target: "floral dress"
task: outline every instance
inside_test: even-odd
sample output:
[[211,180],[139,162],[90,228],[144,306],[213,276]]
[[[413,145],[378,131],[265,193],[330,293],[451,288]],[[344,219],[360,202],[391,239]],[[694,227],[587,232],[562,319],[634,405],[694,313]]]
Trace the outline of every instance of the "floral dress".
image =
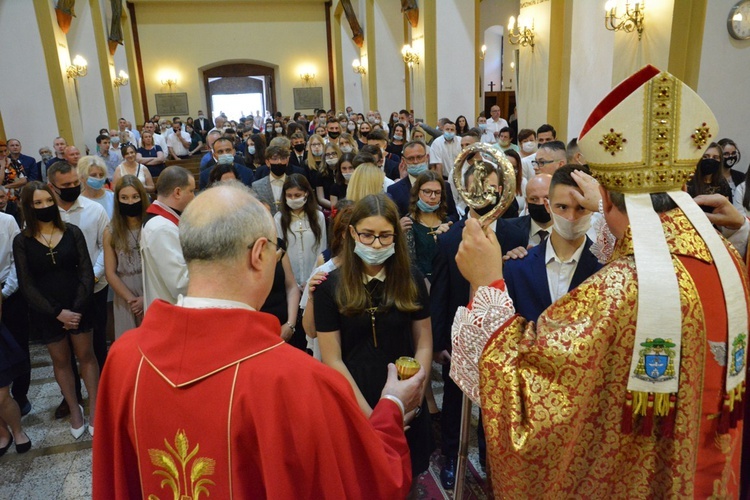
[[[19,178],[26,178],[24,166],[18,161],[7,157],[3,174],[4,174],[2,185],[8,185],[16,182]],[[9,201],[16,201],[18,197],[18,189],[8,189]]]

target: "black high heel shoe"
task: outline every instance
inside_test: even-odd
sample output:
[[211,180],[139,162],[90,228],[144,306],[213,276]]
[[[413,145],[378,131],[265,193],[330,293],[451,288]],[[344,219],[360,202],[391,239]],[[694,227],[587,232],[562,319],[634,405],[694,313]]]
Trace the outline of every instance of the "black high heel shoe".
[[4,447],[0,448],[0,457],[4,455],[9,449],[13,443],[13,438],[12,434],[10,434],[10,438],[8,443]]
[[[31,449],[32,445],[30,438],[29,437],[29,441],[26,443],[20,444],[16,443],[15,447],[16,451],[18,454],[22,454],[27,452]],[[25,434],[28,439],[28,436],[24,431],[24,436]]]

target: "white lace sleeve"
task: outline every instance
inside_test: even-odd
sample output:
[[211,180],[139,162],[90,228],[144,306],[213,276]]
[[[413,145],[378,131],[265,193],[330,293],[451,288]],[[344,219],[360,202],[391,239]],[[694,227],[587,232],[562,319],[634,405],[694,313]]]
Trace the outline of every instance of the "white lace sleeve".
[[479,376],[479,359],[487,343],[500,326],[515,315],[515,309],[507,291],[492,287],[480,287],[474,297],[471,308],[461,307],[457,310],[452,328],[452,354],[450,376],[464,393],[476,404],[480,405]]
[[608,263],[614,251],[616,240],[615,236],[611,232],[605,218],[599,214],[595,213],[596,217],[592,217],[592,227],[595,231],[596,237],[590,249],[592,253],[602,265]]

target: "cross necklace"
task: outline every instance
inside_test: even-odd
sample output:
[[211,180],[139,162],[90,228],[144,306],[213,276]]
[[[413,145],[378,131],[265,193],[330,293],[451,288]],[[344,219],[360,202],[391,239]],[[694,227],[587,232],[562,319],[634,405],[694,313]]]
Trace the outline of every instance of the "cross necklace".
[[[366,308],[365,310],[370,316],[374,346],[374,347],[378,347],[377,341],[376,328],[376,317],[375,315],[378,311],[380,307],[374,306],[372,295],[365,284],[365,291],[367,295],[368,299],[368,303],[370,307]],[[376,284],[373,288],[373,293],[378,285]]]
[[135,233],[129,228],[128,229],[129,234],[130,234],[134,241],[135,245],[135,251],[138,252],[140,251],[139,239],[140,238],[136,236],[136,234],[140,235],[140,225],[139,227]]
[[52,261],[53,265],[56,265],[56,261],[55,256],[56,253],[52,245],[52,240],[54,236],[55,231],[53,227],[53,231],[51,232],[49,240],[46,237],[43,232],[40,231],[40,234],[45,242],[49,250],[46,255],[50,256]]

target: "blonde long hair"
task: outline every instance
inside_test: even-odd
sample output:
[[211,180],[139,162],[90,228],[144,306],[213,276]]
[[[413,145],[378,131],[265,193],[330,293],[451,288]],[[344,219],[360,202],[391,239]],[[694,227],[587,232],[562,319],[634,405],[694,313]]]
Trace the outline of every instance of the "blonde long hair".
[[372,163],[364,163],[355,168],[354,172],[351,177],[347,189],[347,199],[356,202],[364,198],[369,195],[383,193],[383,185],[385,176],[382,170]]

